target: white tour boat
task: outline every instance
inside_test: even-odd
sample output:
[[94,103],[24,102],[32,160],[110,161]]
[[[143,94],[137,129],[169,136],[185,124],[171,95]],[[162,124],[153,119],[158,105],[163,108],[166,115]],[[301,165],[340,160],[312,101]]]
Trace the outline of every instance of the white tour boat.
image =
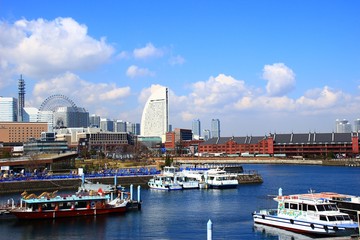
[[233,173],[229,173],[224,170],[217,168],[215,169],[208,169],[210,170],[204,172],[204,178],[208,188],[224,189],[233,188],[237,188],[238,184],[237,174]]
[[171,191],[169,190],[181,190],[183,189],[181,185],[175,181],[173,177],[164,175],[162,174],[158,174],[160,175],[156,175],[148,181],[148,184],[149,188],[154,189]]
[[337,236],[350,236],[358,233],[358,224],[351,219],[348,214],[339,211],[335,203],[331,203],[328,199],[314,197],[310,195],[301,195],[303,194],[283,196],[281,187],[279,190],[279,195],[273,199],[278,203],[277,209],[267,209],[258,211],[253,213],[253,219],[255,224],[262,224],[304,234],[316,236],[328,236],[332,237]]

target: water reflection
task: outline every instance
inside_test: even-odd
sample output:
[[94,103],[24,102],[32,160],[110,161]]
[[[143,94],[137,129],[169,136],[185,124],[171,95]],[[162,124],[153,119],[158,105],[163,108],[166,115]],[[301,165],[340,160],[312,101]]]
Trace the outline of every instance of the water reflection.
[[254,228],[255,232],[262,234],[266,239],[270,239],[289,240],[295,240],[314,239],[310,237],[305,235],[299,234],[292,232],[264,225],[258,224],[254,224]]

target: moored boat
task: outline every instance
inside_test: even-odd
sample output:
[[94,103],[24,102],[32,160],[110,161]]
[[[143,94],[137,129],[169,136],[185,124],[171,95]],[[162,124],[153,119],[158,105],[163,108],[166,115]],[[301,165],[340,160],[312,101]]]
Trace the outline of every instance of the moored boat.
[[274,198],[278,205],[276,209],[265,209],[253,213],[253,219],[255,224],[261,224],[291,231],[304,234],[318,236],[328,236],[332,237],[337,236],[348,236],[358,234],[358,224],[351,219],[348,214],[339,211],[335,203],[331,203],[328,199],[313,198],[313,197],[298,195],[293,195],[283,196],[281,188],[279,190],[279,195]]
[[160,175],[156,175],[148,181],[148,185],[150,189],[165,190],[169,191],[172,190],[181,190],[183,189],[181,185],[174,180],[174,177],[162,175],[163,174],[158,174]]
[[237,188],[238,184],[237,174],[231,173],[229,173],[224,170],[217,168],[215,169],[211,169],[205,172],[204,174],[204,178],[208,188],[225,189],[233,188]]
[[15,208],[10,210],[10,213],[21,219],[42,219],[70,217],[87,216],[93,216],[114,213],[122,213],[126,212],[128,200],[124,199],[120,199],[120,197],[117,197],[111,201],[109,195],[100,194],[90,195],[55,195],[49,194],[37,197],[33,193],[29,195],[23,195],[20,201],[20,207]]

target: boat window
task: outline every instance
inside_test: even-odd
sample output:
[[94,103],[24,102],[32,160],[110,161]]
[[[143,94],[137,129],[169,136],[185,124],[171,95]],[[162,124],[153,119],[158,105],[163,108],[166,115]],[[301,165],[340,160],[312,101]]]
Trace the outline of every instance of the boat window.
[[284,209],[285,208],[289,208],[289,202],[288,204],[286,201]]
[[345,221],[346,220],[351,220],[350,216],[347,215],[343,215]]
[[316,211],[315,205],[308,205],[308,211]]
[[338,210],[336,204],[329,204],[325,205],[325,207],[327,210],[328,211],[337,211]]
[[325,209],[324,205],[318,205],[316,206],[318,210],[319,211],[325,211]]
[[344,215],[337,215],[336,218],[338,221],[344,221],[345,220],[343,216]]
[[336,221],[336,217],[334,216],[328,216],[328,220],[331,221]]
[[327,221],[327,219],[325,215],[320,215],[320,220],[325,221]]
[[298,208],[298,204],[290,203],[290,209],[292,209],[297,210]]

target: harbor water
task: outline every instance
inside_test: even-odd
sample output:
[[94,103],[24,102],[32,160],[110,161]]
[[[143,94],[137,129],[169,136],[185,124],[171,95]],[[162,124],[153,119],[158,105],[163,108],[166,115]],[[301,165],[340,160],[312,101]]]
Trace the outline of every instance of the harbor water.
[[[0,225],[1,239],[65,239],[69,240],[76,239],[186,239],[207,239],[207,224],[210,219],[212,223],[212,239],[305,239],[305,236],[292,234],[285,232],[255,227],[252,220],[252,211],[264,208],[275,208],[276,204],[272,197],[277,194],[280,186],[283,190],[283,194],[306,193],[311,189],[317,192],[330,191],[356,195],[360,195],[360,168],[354,167],[339,167],[296,165],[254,165],[244,165],[244,170],[256,170],[263,178],[264,182],[260,184],[242,185],[235,189],[218,190],[214,189],[190,190],[168,192],[142,188],[141,193],[141,198],[143,202],[141,210],[130,211],[122,215],[112,215],[92,217],[85,217],[66,219],[59,219],[48,221],[21,221],[14,219],[0,219]],[[15,200],[17,195],[1,195],[2,202],[12,196]]]

